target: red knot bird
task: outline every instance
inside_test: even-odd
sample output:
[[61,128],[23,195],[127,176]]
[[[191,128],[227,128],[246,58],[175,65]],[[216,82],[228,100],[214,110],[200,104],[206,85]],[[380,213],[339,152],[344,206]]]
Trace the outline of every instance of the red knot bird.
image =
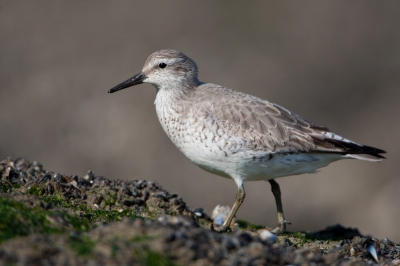
[[278,226],[271,232],[280,233],[286,230],[286,224],[291,223],[285,220],[282,206],[280,186],[274,179],[280,177],[311,173],[337,160],[351,158],[375,162],[382,161],[384,150],[356,143],[331,132],[328,128],[315,125],[298,115],[280,106],[257,97],[218,85],[199,81],[198,76],[198,67],[194,61],[181,52],[173,50],[160,50],[149,56],[141,72],[107,91],[111,93],[142,83],[150,83],[156,87],[155,105],[158,118],[164,130],[173,143],[196,165],[205,170],[220,176],[233,179],[238,187],[236,199],[228,216],[218,231],[223,232],[227,231],[237,211],[245,198],[244,181],[268,180],[276,202],[278,221]]

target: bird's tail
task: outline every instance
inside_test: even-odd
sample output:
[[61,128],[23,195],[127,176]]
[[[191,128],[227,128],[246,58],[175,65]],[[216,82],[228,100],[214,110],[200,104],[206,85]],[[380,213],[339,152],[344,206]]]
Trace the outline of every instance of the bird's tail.
[[314,143],[316,143],[319,151],[322,152],[341,154],[345,157],[363,160],[375,162],[379,162],[386,158],[380,154],[387,153],[384,150],[369,146],[359,144],[347,139],[340,136],[332,132],[328,131],[328,128],[317,127],[313,125],[311,128],[313,128],[317,134],[310,135],[313,139]]

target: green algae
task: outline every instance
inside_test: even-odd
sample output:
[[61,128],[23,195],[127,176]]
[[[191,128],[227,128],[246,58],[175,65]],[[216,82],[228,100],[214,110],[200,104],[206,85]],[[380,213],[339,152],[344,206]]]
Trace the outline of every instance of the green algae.
[[265,226],[255,224],[251,224],[251,223],[245,220],[238,219],[237,218],[236,223],[240,229],[255,230],[257,230],[265,228]]
[[71,235],[68,240],[68,243],[73,250],[80,256],[92,254],[93,251],[96,245],[94,241],[88,237],[86,236],[80,236]]
[[146,250],[134,250],[133,252],[135,256],[139,261],[140,265],[149,266],[155,266],[153,265],[162,266],[176,266],[168,257],[161,253],[152,251],[148,249],[144,249]]
[[[37,207],[33,208],[29,208],[20,202],[3,198],[0,198],[0,243],[11,238],[19,236],[25,236],[34,233],[56,234],[63,233],[62,229],[52,223],[48,216],[53,213],[47,211],[43,211],[43,209]],[[71,216],[67,219],[73,220]]]

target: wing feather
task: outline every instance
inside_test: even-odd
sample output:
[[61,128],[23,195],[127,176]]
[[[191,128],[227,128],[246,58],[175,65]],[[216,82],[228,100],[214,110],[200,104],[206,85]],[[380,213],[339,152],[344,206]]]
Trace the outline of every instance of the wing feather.
[[[298,115],[280,106],[250,95],[234,91],[217,85],[213,85],[214,87],[208,88],[209,92],[208,96],[204,101],[212,101],[211,110],[209,110],[217,121],[230,124],[236,130],[229,133],[246,139],[252,145],[270,152],[291,152],[336,153],[344,155],[348,154],[356,156],[358,158],[363,156],[368,160],[379,160],[385,158],[379,153],[385,153],[385,151],[368,146],[358,144],[329,131],[326,127],[316,125],[310,122]],[[224,95],[228,93],[231,97],[225,97],[221,100],[221,89]]]

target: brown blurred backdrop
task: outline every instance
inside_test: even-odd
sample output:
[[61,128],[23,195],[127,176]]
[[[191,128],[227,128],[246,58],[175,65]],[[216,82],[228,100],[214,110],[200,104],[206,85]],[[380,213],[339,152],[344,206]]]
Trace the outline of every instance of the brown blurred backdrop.
[[[156,50],[170,48],[184,52],[198,63],[201,80],[219,84],[258,96],[281,105],[320,125],[329,126],[331,130],[355,141],[387,150],[388,160],[378,163],[348,160],[332,164],[318,174],[287,177],[277,180],[281,185],[286,218],[294,223],[288,230],[316,230],[336,223],[359,228],[363,234],[400,241],[399,178],[400,136],[400,1],[254,1],[250,2],[202,1],[200,5],[192,1],[160,1],[0,1],[0,158],[21,156],[40,161],[46,169],[63,173],[83,175],[91,168],[96,174],[110,178],[156,180],[165,188],[182,196],[191,208],[204,207],[209,214],[216,204],[232,204],[236,193],[235,182],[208,173],[196,167],[175,148],[160,127],[153,105],[155,90],[151,85],[142,85],[111,95],[106,90],[140,71],[148,55]],[[275,206],[269,184],[262,181],[245,183],[247,197],[237,216],[258,224],[276,225]]]

